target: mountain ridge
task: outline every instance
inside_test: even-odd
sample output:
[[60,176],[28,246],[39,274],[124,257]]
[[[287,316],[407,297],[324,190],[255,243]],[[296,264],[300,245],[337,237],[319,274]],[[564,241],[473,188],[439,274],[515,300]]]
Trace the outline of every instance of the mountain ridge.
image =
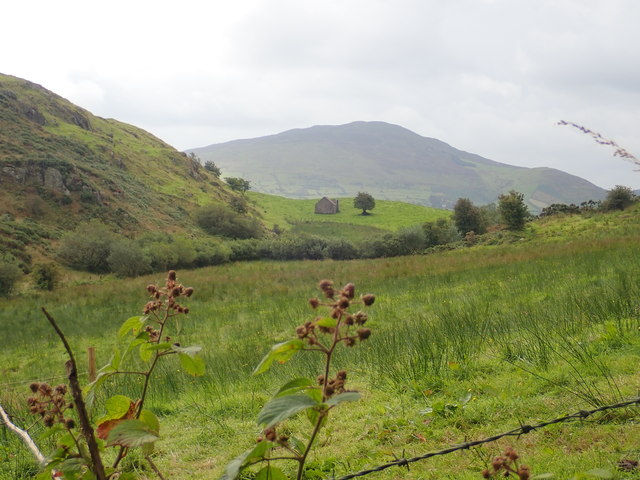
[[512,189],[521,191],[532,208],[538,210],[551,203],[579,203],[586,200],[603,198],[606,191],[579,177],[548,167],[529,168],[504,164],[454,147],[440,140],[422,136],[401,126],[378,121],[372,122],[357,121],[342,125],[323,125],[294,129],[263,137],[236,140],[186,150],[195,153],[204,161],[213,160],[226,174],[248,178],[257,191],[296,198],[312,198],[322,196],[350,196],[363,189],[379,198],[417,203],[430,206],[450,208],[459,197],[466,197],[480,204],[494,202],[500,194]]

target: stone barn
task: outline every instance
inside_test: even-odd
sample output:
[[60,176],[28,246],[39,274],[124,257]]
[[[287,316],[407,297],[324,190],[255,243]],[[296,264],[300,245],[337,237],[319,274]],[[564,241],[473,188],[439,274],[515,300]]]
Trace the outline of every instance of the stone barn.
[[326,197],[324,197],[318,201],[315,206],[315,214],[335,214],[339,212],[339,199],[332,200]]

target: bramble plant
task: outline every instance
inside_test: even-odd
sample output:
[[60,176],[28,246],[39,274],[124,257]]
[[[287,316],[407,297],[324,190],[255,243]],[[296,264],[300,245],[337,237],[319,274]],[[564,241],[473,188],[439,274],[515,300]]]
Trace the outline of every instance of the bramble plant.
[[[515,450],[511,447],[507,447],[501,456],[497,456],[492,460],[490,469],[488,468],[482,471],[482,477],[486,479],[509,477],[512,475],[516,476],[520,480],[528,480],[531,478],[530,469],[525,465],[519,465],[518,461],[519,456]],[[547,476],[537,476],[534,478],[550,478]]]
[[[259,464],[265,464],[254,478],[284,480],[288,477],[271,462],[288,460],[297,463],[296,480],[302,479],[307,458],[322,427],[326,424],[330,412],[340,403],[359,400],[361,394],[346,389],[347,372],[342,370],[332,373],[332,357],[339,345],[351,347],[369,338],[372,331],[364,326],[368,315],[361,310],[354,313],[348,312],[353,305],[371,306],[376,298],[370,294],[362,295],[359,299],[355,299],[355,287],[351,282],[337,291],[330,280],[322,280],[319,285],[325,299],[313,298],[308,301],[313,309],[328,308],[329,316],[319,316],[296,327],[296,338],[274,345],[255,369],[254,374],[265,373],[274,362],[285,363],[299,351],[316,352],[324,357],[324,367],[322,372],[315,380],[308,378],[297,378],[285,383],[259,413],[257,421],[264,429],[255,446],[230,462],[222,479],[227,480],[235,479],[246,468]],[[279,432],[279,423],[303,411],[311,424],[311,432],[306,443],[295,436]]]
[[[199,346],[183,347],[168,336],[167,331],[173,317],[189,313],[189,308],[178,303],[179,297],[190,297],[194,290],[177,282],[175,271],[169,271],[164,287],[150,285],[146,288],[152,299],[144,307],[144,315],[131,317],[123,323],[118,332],[120,338],[130,337],[129,343],[122,353],[117,347],[110,361],[98,373],[94,381],[81,390],[77,376],[77,367],[71,348],[52,316],[43,309],[45,315],[60,337],[70,358],[67,364],[69,387],[61,384],[54,388],[46,383],[34,383],[29,386],[34,395],[27,400],[31,413],[41,416],[45,427],[52,427],[48,435],[56,437],[57,450],[52,454],[43,471],[37,478],[42,480],[61,476],[66,479],[93,479],[104,480],[115,478],[122,480],[136,478],[134,474],[121,472],[119,465],[130,449],[141,448],[142,454],[159,478],[164,478],[151,458],[155,443],[159,438],[159,421],[153,412],[144,408],[152,376],[161,357],[177,354],[182,368],[186,373],[196,376],[204,375],[204,361],[198,356]],[[122,395],[115,395],[106,400],[104,406],[105,414],[97,420],[95,430],[87,411],[95,401],[96,390],[109,378],[119,374],[136,375],[143,378],[140,396],[134,400]],[[124,362],[136,349],[146,369],[130,370],[123,368]],[[108,447],[119,447],[111,467],[105,467],[103,460]],[[73,402],[65,397],[69,389],[72,393]],[[81,428],[78,433],[74,416],[78,419]]]

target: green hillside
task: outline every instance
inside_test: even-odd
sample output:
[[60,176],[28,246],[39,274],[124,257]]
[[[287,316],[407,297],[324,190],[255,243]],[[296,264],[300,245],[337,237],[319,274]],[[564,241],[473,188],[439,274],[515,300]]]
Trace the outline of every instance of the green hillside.
[[0,75],[0,201],[2,205],[2,239],[13,238],[21,234],[23,243],[40,248],[39,239],[55,239],[81,222],[97,219],[114,231],[133,236],[146,232],[189,233],[198,232],[190,213],[199,205],[211,203],[227,204],[236,195],[197,162],[142,129],[111,119],[100,118],[38,85],[12,76]]
[[353,207],[353,197],[339,198],[340,212],[336,214],[314,214],[315,203],[320,199],[291,199],[278,196],[255,192],[248,192],[248,197],[254,204],[266,224],[272,227],[276,224],[280,229],[308,233],[328,237],[342,237],[357,240],[366,238],[376,234],[385,233],[406,227],[410,227],[442,218],[448,218],[452,213],[448,211],[408,203],[385,200],[376,200],[375,208],[366,216],[361,215],[361,211]]
[[452,147],[441,141],[421,136],[402,127],[381,122],[355,122],[338,126],[315,126],[310,128],[290,130],[276,135],[252,139],[240,140],[193,149],[201,159],[214,161],[226,175],[245,177],[251,181],[257,191],[295,198],[346,197],[355,195],[359,191],[367,191],[377,198],[427,205],[439,208],[451,208],[459,197],[469,198],[477,204],[487,204],[495,201],[499,194],[515,189],[523,193],[531,208],[537,211],[552,203],[579,203],[591,199],[598,200],[604,196],[604,190],[580,178],[552,168],[524,168],[499,163]]

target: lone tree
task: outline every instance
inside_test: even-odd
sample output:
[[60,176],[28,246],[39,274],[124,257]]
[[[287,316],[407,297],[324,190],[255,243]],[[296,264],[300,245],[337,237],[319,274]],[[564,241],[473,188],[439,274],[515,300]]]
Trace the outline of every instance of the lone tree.
[[364,192],[359,192],[355,198],[353,203],[354,207],[362,210],[362,215],[369,215],[368,210],[374,209],[375,205],[375,200],[371,194]]
[[498,210],[503,221],[509,230],[522,230],[529,214],[528,210],[524,202],[524,196],[522,193],[512,190],[505,194],[500,195],[498,199]]
[[231,189],[235,191],[239,192],[243,194],[250,189],[250,181],[244,179],[239,177],[225,177],[224,179]]
[[623,210],[635,202],[636,198],[633,192],[629,187],[618,185],[608,192],[603,204],[603,209],[606,211],[619,210]]
[[482,210],[474,205],[469,198],[459,198],[454,207],[454,212],[453,219],[459,234],[464,235],[469,232],[473,232],[477,234],[482,234],[486,232],[486,222],[484,218]]

